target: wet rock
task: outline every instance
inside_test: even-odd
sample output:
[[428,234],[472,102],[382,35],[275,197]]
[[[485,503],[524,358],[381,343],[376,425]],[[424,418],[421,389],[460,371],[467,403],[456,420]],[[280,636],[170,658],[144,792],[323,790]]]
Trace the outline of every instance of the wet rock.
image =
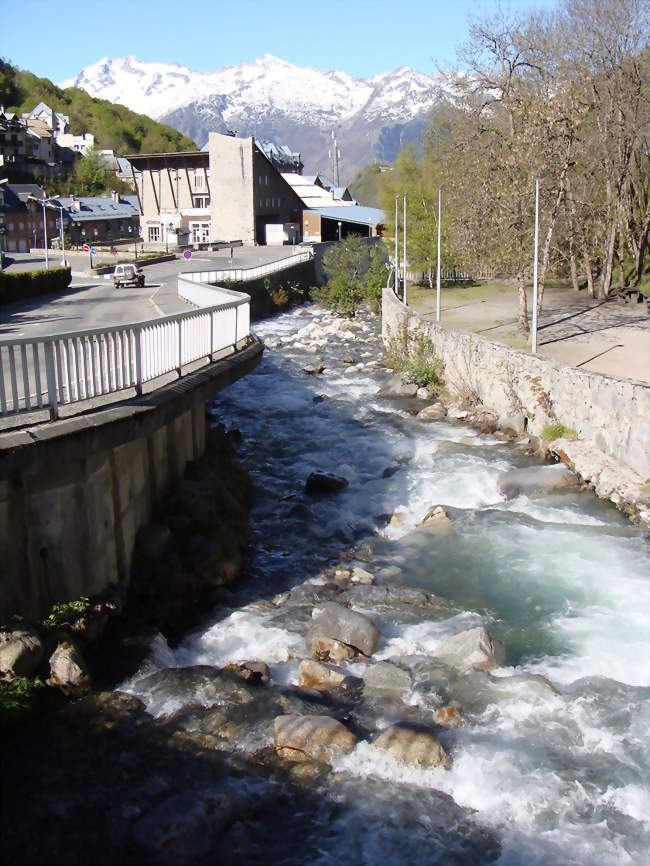
[[91,680],[85,660],[79,648],[71,642],[66,640],[59,643],[49,660],[50,676],[47,680],[48,685],[59,689],[68,696],[79,696],[88,693],[91,687]]
[[316,404],[326,401],[328,399],[326,395],[317,395],[315,396],[314,396],[312,401],[315,405]]
[[258,661],[245,661],[245,662],[229,664],[224,667],[224,671],[231,673],[248,683],[252,685],[268,685],[270,678],[270,672],[266,663]]
[[329,602],[323,606],[312,621],[307,634],[307,650],[313,656],[312,646],[314,639],[327,638],[352,646],[366,656],[370,656],[377,647],[379,640],[379,632],[370,619],[337,603]]
[[343,359],[343,363],[347,365],[357,364],[358,362],[356,358],[352,355],[346,355]]
[[536,466],[511,470],[501,475],[498,480],[499,490],[509,499],[522,495],[530,495],[536,493],[543,493],[566,487],[575,483],[575,475],[569,468],[561,463],[549,466]]
[[347,674],[340,668],[326,665],[312,659],[305,659],[301,661],[299,668],[299,686],[302,688],[312,688],[321,691],[326,691],[342,684]]
[[434,718],[434,722],[441,727],[446,728],[456,728],[464,725],[464,719],[459,707],[453,703],[449,705],[441,707],[436,711]]
[[443,507],[439,505],[430,508],[425,515],[422,521],[422,525],[436,534],[445,535],[452,529],[452,523]]
[[408,672],[389,662],[382,661],[368,666],[364,674],[364,695],[392,695],[402,699],[412,690],[412,679]]
[[419,387],[416,393],[416,397],[421,400],[428,400],[432,397],[429,391],[426,387]]
[[388,752],[395,759],[406,764],[413,764],[428,768],[442,766],[449,770],[451,766],[451,761],[433,730],[424,726],[406,722],[400,722],[388,728],[373,741],[374,748]]
[[171,710],[180,704],[198,703],[205,707],[217,704],[226,707],[248,704],[254,701],[258,692],[257,688],[240,678],[225,674],[217,668],[200,665],[183,668],[171,668],[160,670],[138,681],[137,690],[140,695],[144,696],[149,712],[159,716],[167,716]]
[[434,606],[448,609],[450,605],[448,601],[430,592],[416,588],[403,586],[379,585],[363,586],[351,586],[341,594],[340,601],[354,605],[383,606],[395,607],[399,606],[430,607]]
[[307,650],[313,658],[322,661],[332,660],[333,661],[341,661],[354,658],[357,654],[354,648],[337,640],[326,638],[308,637],[307,644]]
[[390,526],[396,528],[401,527],[406,521],[409,514],[405,511],[395,511],[391,517],[390,522]]
[[302,368],[304,372],[309,375],[319,375],[323,373],[325,369],[324,363],[322,359],[317,359],[313,364]]
[[415,397],[418,389],[417,385],[409,383],[404,383],[401,376],[392,376],[386,383],[377,393],[377,397],[392,398],[408,398]]
[[355,566],[352,571],[351,578],[351,583],[362,585],[371,585],[374,581],[373,575],[366,570],[358,566]]
[[435,421],[444,419],[447,414],[445,407],[440,403],[435,403],[424,408],[417,413],[417,418],[421,420],[428,420]]
[[401,465],[394,465],[385,468],[382,473],[382,478],[390,478],[398,472],[403,468]]
[[503,677],[490,676],[489,681],[493,688],[503,696],[521,696],[526,694],[544,698],[560,694],[552,682],[542,675],[530,674],[520,674],[511,676]]
[[278,716],[274,721],[274,741],[276,749],[281,757],[293,761],[316,761],[330,764],[338,757],[352,750],[357,743],[357,739],[343,724],[328,716],[322,715],[301,716],[297,715]]
[[348,569],[336,569],[334,573],[334,580],[338,583],[345,583],[349,581],[351,573]]
[[0,631],[0,674],[12,674],[18,676],[30,676],[39,668],[43,655],[43,644],[39,635],[34,629],[26,626],[20,626]]
[[218,836],[230,822],[232,817],[230,801],[225,794],[208,790],[184,793],[172,797],[158,805],[135,823],[133,830],[136,843],[156,858],[156,862],[177,864],[204,860],[214,849]]
[[329,493],[336,492],[347,487],[349,483],[347,479],[341,476],[337,476],[332,474],[317,472],[312,472],[309,476],[305,485],[305,489],[308,494]]
[[476,627],[462,632],[445,641],[434,650],[432,655],[450,666],[464,670],[469,669],[488,671],[496,667],[504,666],[506,659],[505,646],[499,641],[493,638],[484,627]]
[[527,420],[525,414],[517,412],[500,418],[498,424],[498,428],[506,433],[516,436],[519,436],[523,434],[526,428],[526,424]]
[[312,606],[333,600],[339,596],[342,591],[340,584],[333,582],[329,582],[324,584],[305,583],[295,587],[289,593],[286,598],[281,598],[281,602],[287,600],[292,604]]
[[469,412],[455,405],[452,405],[448,407],[447,415],[450,419],[457,420],[466,420],[469,416]]

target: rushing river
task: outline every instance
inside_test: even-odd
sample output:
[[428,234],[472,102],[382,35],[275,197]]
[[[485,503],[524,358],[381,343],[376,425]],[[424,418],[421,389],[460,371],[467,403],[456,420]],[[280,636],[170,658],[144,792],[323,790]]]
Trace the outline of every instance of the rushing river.
[[[376,396],[388,375],[382,364],[377,321],[363,316],[352,332],[322,338],[316,352],[325,361],[323,375],[306,375],[304,368],[314,363],[314,349],[293,336],[311,322],[332,322],[314,306],[259,324],[255,331],[271,345],[257,371],[228,389],[214,405],[214,417],[244,434],[238,453],[254,480],[253,538],[249,577],[239,604],[172,650],[159,638],[149,666],[124,686],[142,697],[152,715],[167,717],[198,696],[147,687],[150,671],[200,664],[218,666],[247,659],[266,661],[276,687],[296,685],[306,623],[268,600],[305,580],[323,581],[322,572],[346,550],[381,583],[427,588],[452,602],[446,616],[429,616],[416,610],[367,610],[383,635],[375,658],[393,660],[412,672],[413,688],[402,708],[425,719],[451,695],[427,676],[427,655],[446,637],[479,624],[506,644],[509,668],[459,678],[452,691],[465,716],[465,726],[439,735],[454,761],[450,770],[399,765],[363,741],[314,784],[314,798],[293,816],[295,834],[285,846],[243,849],[241,862],[407,864],[648,864],[650,855],[650,575],[647,540],[616,509],[577,489],[505,501],[496,482],[507,469],[538,463],[519,446],[450,422],[424,422],[410,415],[404,403]],[[347,477],[350,486],[334,495],[310,499],[304,492],[305,479],[315,469]],[[427,509],[442,503],[453,523],[447,535],[417,531]],[[394,701],[364,708],[378,730],[399,718],[401,705]],[[247,729],[235,747],[250,752],[272,742],[269,726]],[[349,663],[350,672],[363,676],[362,663]],[[351,353],[363,366],[342,362]]]

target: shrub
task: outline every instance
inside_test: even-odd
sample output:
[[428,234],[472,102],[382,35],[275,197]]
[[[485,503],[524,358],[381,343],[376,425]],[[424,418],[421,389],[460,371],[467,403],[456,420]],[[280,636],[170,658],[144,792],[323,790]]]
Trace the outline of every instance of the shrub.
[[0,727],[11,725],[21,721],[25,715],[34,709],[37,699],[37,690],[44,685],[37,677],[34,681],[26,677],[16,677],[12,679],[0,680]]
[[83,614],[91,604],[87,597],[81,597],[72,601],[58,603],[53,605],[49,614],[41,623],[42,627],[49,630],[56,629],[65,624],[71,624]]
[[423,334],[415,334],[409,335],[404,322],[398,334],[394,335],[389,334],[385,356],[386,364],[390,369],[402,373],[405,382],[415,384],[419,387],[425,387],[433,394],[438,393],[444,384],[444,366],[442,360],[436,356],[434,343],[431,339]]
[[0,303],[9,303],[49,293],[58,293],[66,290],[71,283],[71,268],[56,267],[48,270],[44,269],[18,272],[0,272]]

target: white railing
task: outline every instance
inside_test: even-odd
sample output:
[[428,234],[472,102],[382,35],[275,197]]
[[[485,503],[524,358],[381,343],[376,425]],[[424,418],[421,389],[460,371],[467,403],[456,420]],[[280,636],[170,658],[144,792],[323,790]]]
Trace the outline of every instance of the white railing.
[[306,262],[313,258],[313,250],[304,250],[275,261],[251,268],[237,268],[189,272],[179,275],[179,294],[181,294],[182,284],[189,282],[215,284],[221,282],[247,282],[290,268],[298,264]]
[[115,400],[126,399],[125,389],[134,388],[140,394],[145,384],[173,371],[182,376],[183,367],[203,359],[212,360],[234,351],[250,334],[249,295],[221,290],[211,292],[212,303],[197,310],[136,323],[40,336],[35,338],[0,339],[0,417],[44,409],[48,409],[52,419],[58,417],[60,406],[115,394]]

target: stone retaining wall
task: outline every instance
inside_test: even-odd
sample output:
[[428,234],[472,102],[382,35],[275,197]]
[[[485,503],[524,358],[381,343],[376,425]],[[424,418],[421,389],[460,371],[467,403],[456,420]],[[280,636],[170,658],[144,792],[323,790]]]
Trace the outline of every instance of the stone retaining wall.
[[559,421],[601,451],[638,475],[643,483],[650,479],[650,386],[558,364],[544,358],[510,348],[477,335],[458,332],[441,326],[420,316],[399,301],[391,289],[384,289],[382,301],[382,336],[385,344],[408,335],[410,341],[419,333],[427,336],[434,342],[436,355],[444,362],[446,381],[449,389],[468,401],[478,398],[485,408],[502,418],[517,413],[524,413],[528,432],[539,437],[545,426]]

